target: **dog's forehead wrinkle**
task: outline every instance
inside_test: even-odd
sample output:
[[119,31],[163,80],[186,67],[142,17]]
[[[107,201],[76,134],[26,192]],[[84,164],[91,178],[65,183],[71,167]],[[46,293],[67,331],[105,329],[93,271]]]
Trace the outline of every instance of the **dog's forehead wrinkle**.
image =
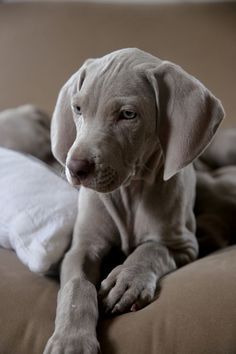
[[161,60],[153,56],[138,49],[134,48],[126,48],[128,49],[119,50],[105,56],[101,58],[95,59],[87,68],[86,78],[87,86],[91,90],[92,88],[96,91],[102,88],[109,89],[112,87],[112,92],[117,88],[123,89],[127,86],[131,86],[133,83],[133,89],[138,86],[136,85],[141,83],[143,77],[139,74],[146,70],[143,67],[156,65],[161,63]]
[[155,62],[156,63],[157,61],[161,62],[161,60],[155,56],[151,54],[141,50],[137,48],[125,48],[113,52],[108,54],[101,58],[99,58],[100,62],[105,61],[115,63],[115,62],[122,63],[126,63],[126,65],[134,66],[134,65],[151,62]]
[[145,100],[147,100],[151,93],[148,88],[147,83],[141,80],[132,73],[127,72],[125,77],[122,75],[118,75],[114,79],[111,77],[106,80],[100,90],[94,90],[94,95],[98,97],[100,104],[104,104],[109,103],[113,101],[117,106],[120,105],[120,106],[128,104],[138,106]]
[[82,68],[78,81],[77,86],[77,91],[79,91],[81,89],[85,79],[86,75],[86,69],[84,68]]
[[77,84],[77,89],[79,92],[86,82],[90,92],[93,87],[96,90],[104,86],[110,86],[112,83],[112,87],[117,80],[129,84],[134,80],[135,81],[140,78],[140,74],[147,68],[156,67],[163,61],[158,58],[137,48],[125,48],[106,55],[100,58],[94,59],[90,61],[87,64],[85,68],[81,67],[81,72]]

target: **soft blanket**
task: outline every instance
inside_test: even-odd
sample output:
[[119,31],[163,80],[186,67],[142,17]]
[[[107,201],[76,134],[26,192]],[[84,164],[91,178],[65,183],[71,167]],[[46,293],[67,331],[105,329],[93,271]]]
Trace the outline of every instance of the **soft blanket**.
[[69,247],[74,224],[77,212],[77,192],[68,183],[58,176],[40,161],[20,153],[3,148],[0,148],[0,230],[0,246],[14,249],[22,262],[28,266],[30,270],[39,273],[48,273],[54,265],[59,262],[67,248]]

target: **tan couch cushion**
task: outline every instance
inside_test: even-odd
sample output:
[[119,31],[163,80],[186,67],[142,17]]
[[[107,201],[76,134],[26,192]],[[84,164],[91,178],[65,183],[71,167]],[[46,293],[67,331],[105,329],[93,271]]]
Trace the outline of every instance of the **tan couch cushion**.
[[52,111],[59,89],[65,81],[81,64],[88,57],[100,56],[112,50],[124,47],[139,47],[156,55],[178,63],[205,83],[222,100],[226,110],[228,118],[225,122],[226,126],[236,125],[236,72],[235,68],[236,56],[235,34],[236,30],[236,3],[208,4],[156,5],[118,5],[75,3],[42,3],[0,4],[0,109],[6,108],[26,103],[34,103],[44,110]]
[[[103,319],[99,324],[99,334],[103,354],[191,354],[235,354],[236,348],[236,308],[235,304],[236,294],[236,247],[231,247],[189,265],[167,276],[162,283],[162,289],[159,299],[140,311],[119,316],[112,319]],[[35,275],[19,262],[14,253],[0,249],[0,275],[1,279],[0,296],[0,331],[1,335],[0,346],[0,353],[9,354],[42,354],[45,343],[53,329],[58,285],[56,281]]]

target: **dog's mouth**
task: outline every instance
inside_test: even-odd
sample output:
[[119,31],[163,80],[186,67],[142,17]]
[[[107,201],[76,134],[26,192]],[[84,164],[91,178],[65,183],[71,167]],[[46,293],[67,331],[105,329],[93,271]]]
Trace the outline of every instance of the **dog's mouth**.
[[66,169],[66,176],[69,183],[75,187],[78,188],[81,186],[92,189],[98,192],[105,193],[111,192],[118,188],[122,185],[127,185],[130,181],[132,176],[129,173],[128,176],[121,176],[121,173],[118,173],[113,167],[109,166],[105,166],[102,164],[97,164],[94,169],[94,171],[88,174],[80,174],[79,176],[71,172],[67,166]]

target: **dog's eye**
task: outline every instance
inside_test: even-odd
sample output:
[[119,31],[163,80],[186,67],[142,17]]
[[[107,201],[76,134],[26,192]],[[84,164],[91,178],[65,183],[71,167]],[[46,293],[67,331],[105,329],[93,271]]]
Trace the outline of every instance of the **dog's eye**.
[[122,111],[120,115],[120,119],[124,119],[129,120],[134,119],[137,115],[137,113],[132,111],[127,110],[123,110],[125,111]]
[[81,107],[76,105],[72,107],[74,108],[73,109],[75,113],[75,114],[80,115],[81,115]]

